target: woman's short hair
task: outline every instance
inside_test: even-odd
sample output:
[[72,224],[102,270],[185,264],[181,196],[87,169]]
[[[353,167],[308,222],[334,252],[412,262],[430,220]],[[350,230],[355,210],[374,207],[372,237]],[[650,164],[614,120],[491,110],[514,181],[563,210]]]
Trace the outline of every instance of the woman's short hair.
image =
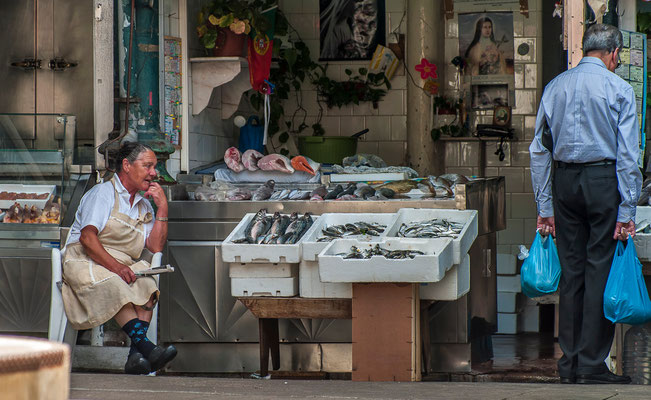
[[117,156],[116,171],[120,172],[122,169],[123,160],[126,159],[130,164],[137,160],[141,153],[148,151],[153,151],[150,147],[144,144],[137,142],[126,142],[121,145]]
[[611,25],[605,24],[594,24],[587,29],[583,37],[583,50],[584,54],[593,51],[603,51],[611,53],[617,49],[621,49],[623,45],[623,37],[619,29]]

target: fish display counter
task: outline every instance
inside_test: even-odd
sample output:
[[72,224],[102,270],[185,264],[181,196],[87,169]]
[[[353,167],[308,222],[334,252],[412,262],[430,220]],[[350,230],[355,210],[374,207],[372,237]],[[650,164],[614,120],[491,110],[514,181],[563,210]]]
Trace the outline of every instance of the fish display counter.
[[[454,185],[454,196],[417,198],[406,196],[370,200],[354,194],[356,198],[345,201],[275,200],[261,200],[234,201],[230,200],[200,201],[190,200],[199,185],[187,182],[170,188],[168,245],[165,251],[166,262],[178,268],[176,273],[161,277],[160,321],[161,341],[177,345],[180,354],[170,367],[170,371],[200,373],[254,371],[259,367],[258,326],[256,318],[233,295],[231,282],[257,273],[262,265],[273,269],[273,278],[280,284],[295,285],[302,277],[305,250],[320,251],[332,242],[332,237],[352,239],[361,234],[382,237],[382,245],[369,250],[388,258],[395,257],[396,264],[427,251],[418,247],[409,251],[390,248],[396,240],[384,235],[411,240],[414,235],[458,234],[462,228],[456,223],[410,225],[413,213],[419,213],[418,209],[475,210],[476,240],[456,245],[466,247],[463,259],[455,260],[453,239],[431,239],[449,243],[449,262],[462,266],[469,265],[469,292],[454,300],[427,302],[424,311],[430,314],[430,350],[439,356],[429,360],[429,371],[470,371],[471,360],[480,362],[490,356],[481,352],[490,348],[490,335],[496,331],[496,232],[505,228],[506,207],[504,177],[478,179]],[[351,320],[280,319],[281,352],[290,351],[293,357],[282,357],[284,370],[351,372]],[[331,281],[325,289],[321,287],[315,297],[350,297],[349,284]],[[302,224],[280,233],[290,218],[302,219]],[[281,252],[281,246],[297,249],[300,259],[290,258],[295,252]],[[269,257],[266,264],[246,264],[257,257]],[[400,224],[393,224],[402,209],[416,209],[401,215]],[[300,188],[311,193],[322,185]],[[293,293],[290,286],[283,286],[279,291]],[[432,215],[424,213],[421,220],[432,220]],[[263,209],[265,214],[255,223],[255,218]],[[201,354],[220,354],[220,357],[205,357]],[[336,219],[336,214],[356,216]],[[305,230],[299,236],[294,229],[298,227]],[[283,258],[270,258],[275,254],[285,254]],[[324,235],[313,234],[318,228]]]

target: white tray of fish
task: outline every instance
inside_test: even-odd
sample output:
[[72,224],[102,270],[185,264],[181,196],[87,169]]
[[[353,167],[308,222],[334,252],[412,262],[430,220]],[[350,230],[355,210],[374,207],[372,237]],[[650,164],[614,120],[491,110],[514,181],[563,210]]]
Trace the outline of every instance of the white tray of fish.
[[638,257],[640,260],[649,261],[651,260],[651,233],[648,232],[651,231],[651,206],[637,206],[636,213],[636,234],[633,239]]
[[234,263],[298,263],[301,258],[301,242],[305,234],[309,229],[316,218],[308,214],[301,215],[295,214],[290,215],[277,213],[269,216],[264,209],[256,213],[247,213],[240,222],[229,235],[222,244],[222,258],[224,262]]
[[[320,281],[325,282],[404,282],[416,283],[440,281],[453,264],[452,257],[452,240],[448,238],[430,239],[385,238],[382,242],[367,242],[351,239],[340,239],[332,242],[318,255]],[[348,258],[371,251],[377,254],[378,245],[381,252],[390,252],[388,256],[378,255],[373,255],[369,258]],[[397,256],[401,258],[386,258]]]
[[327,213],[321,215],[319,219],[314,223],[303,239],[302,244],[302,250],[303,260],[312,261],[316,261],[318,255],[330,242],[336,238],[354,238],[359,240],[376,241],[380,240],[385,236],[387,227],[391,226],[396,217],[396,213]]
[[470,289],[470,255],[465,255],[462,263],[453,265],[451,269],[447,271],[443,279],[437,282],[422,284],[419,289],[420,297],[421,300],[434,300],[449,301],[456,300],[468,293]]
[[30,206],[28,207],[35,206],[41,209],[45,207],[48,201],[56,189],[56,185],[34,185],[12,184],[0,184],[0,209],[7,210],[15,203],[19,203],[23,207]]
[[447,237],[453,239],[453,258],[454,264],[460,264],[463,258],[468,252],[478,233],[477,210],[423,209],[403,208],[399,210],[392,226],[388,227],[386,231],[386,237],[422,238],[420,239]]

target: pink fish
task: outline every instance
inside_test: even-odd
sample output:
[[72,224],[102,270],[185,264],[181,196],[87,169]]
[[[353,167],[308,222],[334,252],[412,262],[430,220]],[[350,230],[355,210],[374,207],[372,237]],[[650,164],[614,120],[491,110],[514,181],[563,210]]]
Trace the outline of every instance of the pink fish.
[[259,169],[257,164],[260,159],[264,157],[264,155],[257,151],[253,149],[249,149],[244,152],[242,156],[242,162],[245,168],[251,171],[255,171]]
[[235,172],[240,172],[244,170],[244,167],[241,162],[241,153],[236,147],[231,147],[226,150],[224,157],[224,161],[227,163],[228,168]]
[[354,200],[358,200],[360,199],[356,196],[351,194],[347,194],[336,198],[336,201],[347,201]]
[[323,197],[318,194],[312,194],[310,198],[310,201],[322,201],[324,200]]
[[258,162],[258,166],[261,170],[268,171],[277,171],[291,174],[295,171],[292,167],[289,159],[283,155],[277,154],[271,154],[261,158]]

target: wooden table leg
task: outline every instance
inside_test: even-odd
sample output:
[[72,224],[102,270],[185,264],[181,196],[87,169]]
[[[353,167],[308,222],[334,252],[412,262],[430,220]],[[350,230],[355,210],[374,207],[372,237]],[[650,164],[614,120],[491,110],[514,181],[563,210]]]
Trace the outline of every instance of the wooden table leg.
[[280,370],[280,363],[279,340],[279,328],[278,319],[269,319],[268,331],[269,337],[269,345],[271,354],[272,366],[273,370]]
[[274,371],[280,369],[279,346],[279,340],[278,319],[274,318],[259,318],[260,353],[260,376],[264,377],[268,375],[269,357],[271,351],[272,362]]
[[420,328],[422,351],[422,371],[424,375],[428,375],[430,368],[430,363],[432,358],[431,349],[430,337],[429,314],[429,306],[433,303],[430,301],[420,301]]

